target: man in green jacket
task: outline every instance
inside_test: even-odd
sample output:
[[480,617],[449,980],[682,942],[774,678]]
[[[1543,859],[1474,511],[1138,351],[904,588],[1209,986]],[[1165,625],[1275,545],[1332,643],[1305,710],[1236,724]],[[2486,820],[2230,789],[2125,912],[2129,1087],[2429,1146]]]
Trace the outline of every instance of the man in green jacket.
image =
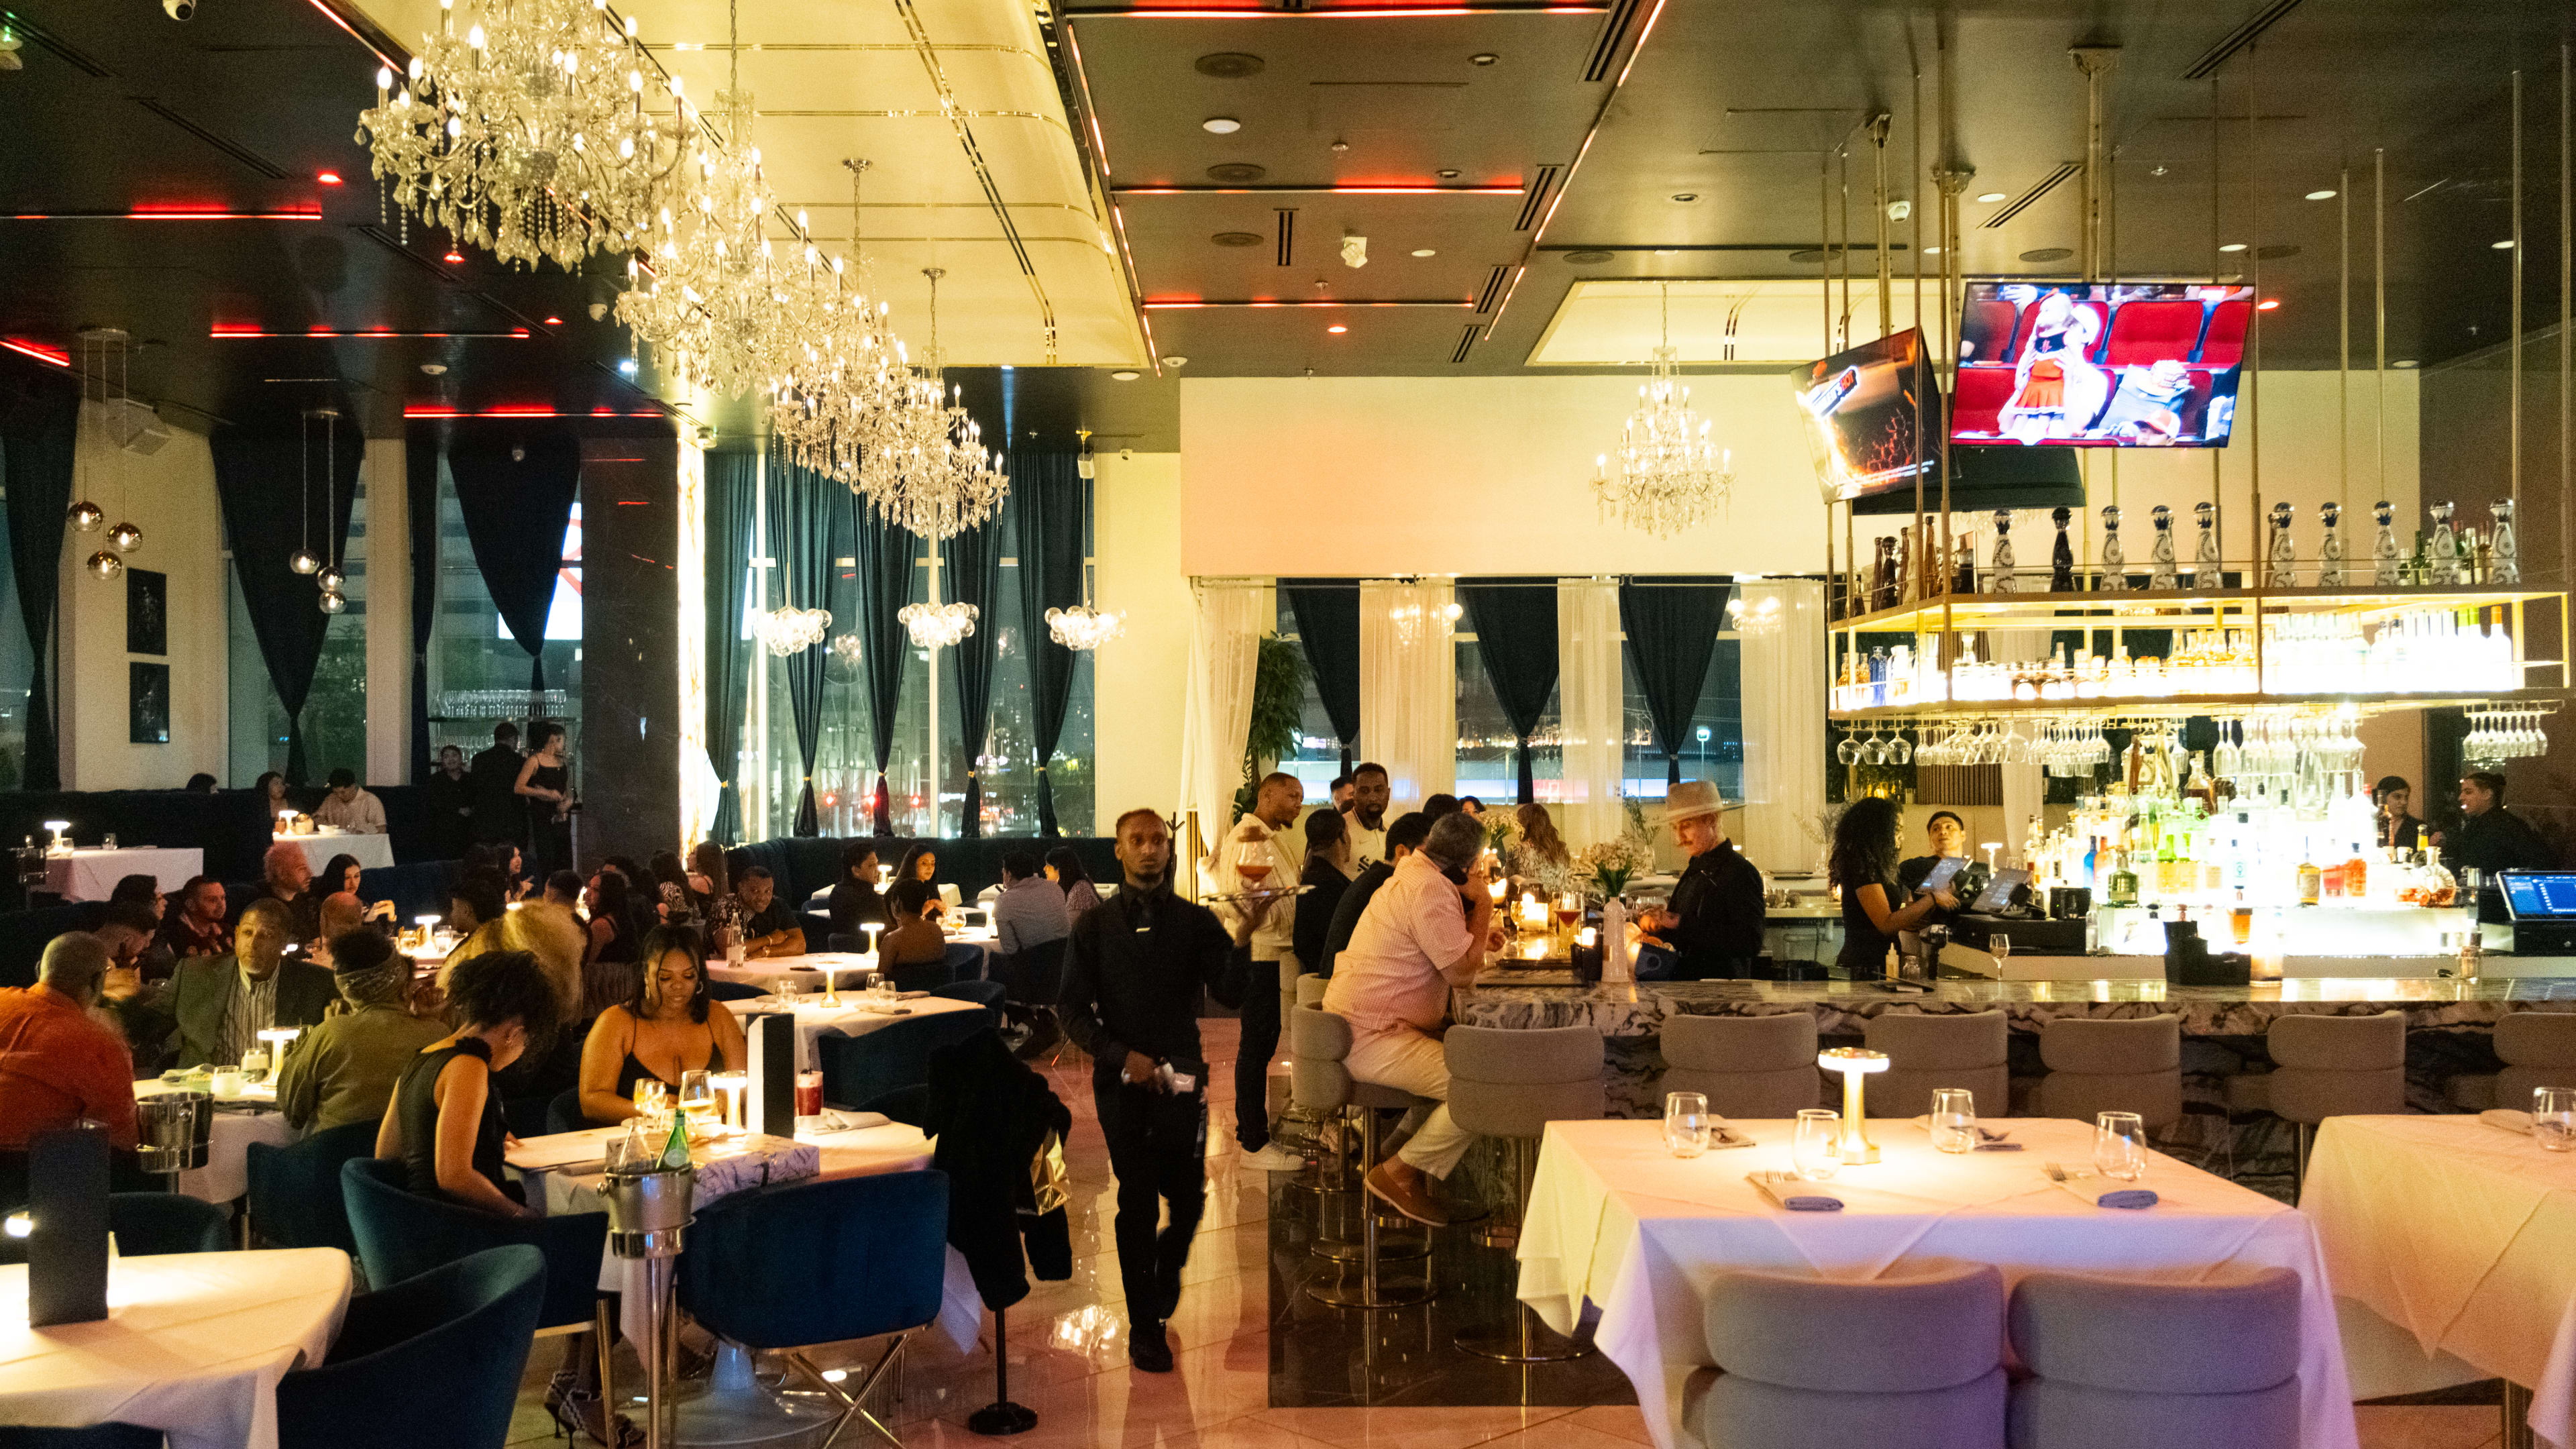
[[326,1130],[351,1123],[380,1121],[403,1070],[420,1050],[450,1031],[445,1021],[416,1017],[409,1009],[411,966],[379,932],[361,926],[331,940],[334,982],[348,1009],[327,1018],[291,1045],[277,1074],[278,1108],[298,1132]]

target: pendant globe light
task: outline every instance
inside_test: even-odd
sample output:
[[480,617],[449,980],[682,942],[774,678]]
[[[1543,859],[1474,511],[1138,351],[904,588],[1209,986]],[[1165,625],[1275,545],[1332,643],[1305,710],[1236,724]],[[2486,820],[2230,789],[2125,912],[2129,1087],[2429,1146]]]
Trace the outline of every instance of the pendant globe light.
[[322,561],[310,548],[309,520],[310,508],[310,423],[326,409],[305,409],[300,417],[299,437],[300,491],[299,514],[300,546],[289,559],[289,567],[296,574],[310,576],[320,571]]

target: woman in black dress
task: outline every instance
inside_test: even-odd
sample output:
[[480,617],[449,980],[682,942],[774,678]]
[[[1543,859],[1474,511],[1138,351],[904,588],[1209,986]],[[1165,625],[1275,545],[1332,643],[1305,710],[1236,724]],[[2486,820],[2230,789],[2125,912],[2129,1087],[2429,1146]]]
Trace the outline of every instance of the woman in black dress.
[[640,935],[635,924],[632,894],[624,875],[605,867],[591,878],[586,891],[588,941],[582,961],[584,1027],[606,1009],[632,999],[639,983]]
[[691,1070],[727,1071],[744,1069],[748,1055],[743,1029],[731,1010],[711,1003],[704,938],[694,928],[665,926],[650,933],[642,943],[640,985],[634,997],[601,1013],[590,1029],[582,1055],[579,1103],[584,1116],[595,1125],[613,1125],[639,1115],[633,1100],[636,1083],[648,1078],[663,1082],[675,1097],[684,1075]]
[[569,812],[573,803],[564,755],[566,732],[558,722],[540,721],[531,726],[532,752],[520,769],[514,792],[527,800],[534,873],[538,880],[571,865]]
[[499,1097],[491,1088],[492,1076],[532,1050],[541,1054],[550,1046],[559,1014],[553,988],[532,954],[519,951],[494,951],[459,961],[449,970],[446,986],[447,1009],[459,1028],[420,1051],[403,1070],[379,1130],[375,1155],[405,1162],[411,1191],[512,1217],[533,1216],[520,1199],[517,1184],[506,1182],[502,1157],[506,1133]]
[[1829,882],[1840,889],[1845,941],[1836,963],[1855,981],[1886,979],[1888,954],[1900,932],[1913,929],[1937,911],[1956,911],[1959,901],[1945,888],[1924,893],[1899,909],[1895,904],[1901,813],[1895,801],[1880,797],[1868,797],[1850,804],[1837,824],[1828,863]]

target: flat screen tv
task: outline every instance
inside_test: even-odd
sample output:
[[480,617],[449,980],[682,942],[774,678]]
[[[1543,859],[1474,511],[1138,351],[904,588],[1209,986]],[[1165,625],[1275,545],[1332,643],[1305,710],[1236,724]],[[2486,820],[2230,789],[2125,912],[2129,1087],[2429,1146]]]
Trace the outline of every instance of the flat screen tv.
[[1954,444],[2134,447],[2218,447],[2228,442],[2254,296],[2252,287],[2201,283],[2053,283],[1971,282],[1965,290],[1950,437]]
[[1941,406],[1938,382],[1918,329],[1908,329],[1798,368],[1790,376],[1798,401],[1821,441],[1821,482],[1830,500],[1847,501],[1903,490],[1910,496],[1919,471],[1926,488],[1938,490],[1940,460],[1938,429]]

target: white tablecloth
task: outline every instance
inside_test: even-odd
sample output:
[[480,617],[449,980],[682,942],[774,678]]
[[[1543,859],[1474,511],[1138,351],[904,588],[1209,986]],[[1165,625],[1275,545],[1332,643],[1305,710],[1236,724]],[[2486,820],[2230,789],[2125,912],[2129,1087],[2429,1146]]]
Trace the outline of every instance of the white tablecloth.
[[[822,952],[748,960],[738,965],[711,959],[708,970],[712,979],[770,989],[783,977],[793,978],[805,990],[820,990],[824,983],[820,968],[831,967],[844,991],[869,980],[867,965],[873,958],[865,952]],[[983,948],[989,956],[998,938],[989,926],[949,934],[950,944],[971,944]],[[987,973],[981,967],[970,975],[980,977]]]
[[2357,1441],[2331,1295],[2310,1222],[2290,1208],[2156,1153],[2142,1182],[2163,1200],[2143,1212],[2098,1208],[2043,1178],[2042,1162],[2089,1166],[2091,1127],[2071,1121],[2017,1118],[2004,1125],[2023,1153],[1938,1153],[1923,1130],[1899,1120],[1874,1119],[1868,1127],[1885,1161],[1848,1170],[1816,1189],[1844,1199],[1843,1212],[1790,1214],[1774,1207],[1743,1180],[1748,1171],[1789,1169],[1792,1125],[1781,1121],[1734,1122],[1756,1145],[1679,1161],[1665,1149],[1657,1121],[1550,1122],[1519,1246],[1519,1294],[1559,1333],[1573,1330],[1585,1298],[1600,1308],[1596,1344],[1633,1383],[1658,1449],[1699,1443],[1678,1412],[1684,1380],[1707,1361],[1701,1295],[1721,1272],[1752,1269],[1862,1281],[1910,1265],[1991,1263],[2011,1282],[2033,1271],[2101,1272],[2188,1280],[2220,1267],[2283,1267],[2302,1276],[2301,1443],[2304,1449],[2355,1449]]
[[46,889],[72,902],[108,900],[117,883],[128,874],[152,875],[163,892],[174,897],[188,879],[203,873],[203,851],[195,848],[122,847],[118,849],[78,849],[68,855],[48,855]]
[[[228,1203],[243,1196],[247,1191],[246,1148],[252,1141],[284,1146],[297,1138],[275,1105],[275,1088],[272,1082],[249,1088],[231,1103],[217,1101],[209,1134],[207,1165],[178,1174],[177,1191],[210,1203]],[[137,1100],[178,1089],[152,1079],[134,1084]]]
[[312,870],[318,875],[333,857],[344,853],[354,857],[363,869],[390,868],[394,863],[389,836],[382,834],[314,834],[316,835],[271,836],[274,843],[293,844],[303,851]]
[[[800,997],[795,1004],[797,1069],[816,1070],[817,1058],[814,1042],[821,1033],[857,1037],[911,1017],[984,1010],[978,1003],[941,997],[919,997],[895,1003],[891,1009],[883,1005],[863,1005],[858,989],[844,985],[842,1006],[826,1007],[814,996]],[[773,997],[723,1003],[739,1016],[778,1012],[781,1008]]]
[[2532,1139],[2489,1126],[2475,1116],[2406,1115],[2330,1117],[2318,1132],[2300,1203],[2315,1224],[2335,1290],[2411,1333],[2427,1358],[2444,1351],[2484,1372],[2534,1389],[2529,1426],[2552,1444],[2576,1445],[2576,1154],[2547,1153]]
[[335,1248],[121,1258],[110,1267],[108,1320],[33,1330],[27,1324],[25,1265],[0,1266],[0,1424],[75,1428],[120,1421],[166,1431],[173,1449],[275,1449],[275,1386],[289,1368],[320,1362],[339,1329],[351,1287],[350,1259]]

